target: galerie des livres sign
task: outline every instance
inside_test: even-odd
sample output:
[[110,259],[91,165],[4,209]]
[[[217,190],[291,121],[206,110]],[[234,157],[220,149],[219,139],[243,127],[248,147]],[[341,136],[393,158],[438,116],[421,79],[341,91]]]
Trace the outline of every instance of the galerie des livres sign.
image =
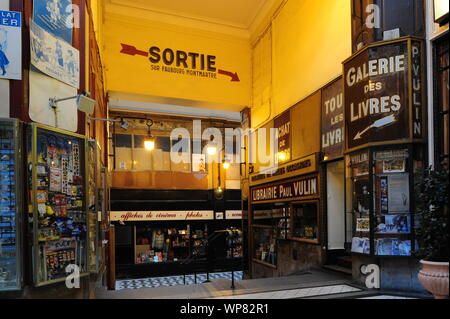
[[294,199],[298,199],[317,196],[319,195],[319,181],[317,176],[312,176],[291,181],[287,182],[279,183],[275,185],[260,187],[252,189],[252,202],[274,201],[281,200]]
[[233,82],[241,82],[237,72],[220,69],[217,65],[218,61],[216,56],[199,52],[191,52],[179,49],[167,48],[162,48],[158,46],[151,46],[147,51],[139,50],[134,46],[126,44],[121,44],[122,48],[120,52],[127,55],[148,57],[152,70],[156,72],[165,72],[177,74],[204,78],[217,79],[221,76],[228,78]]
[[[344,62],[344,81],[346,140],[347,151],[370,143],[391,141],[403,139],[418,138],[422,137],[422,91],[420,58],[421,52],[417,48],[413,50],[408,39],[395,42],[371,46]],[[409,80],[415,69],[417,76],[412,89],[412,96],[410,96]],[[413,123],[410,122],[410,115],[412,116]],[[411,104],[413,107],[411,115],[410,112]],[[413,63],[409,64],[410,56]]]
[[335,159],[341,157],[343,154],[344,130],[344,118],[343,95],[342,89],[343,87],[342,78],[340,78],[327,86],[322,91],[322,125],[321,132],[322,130],[321,146],[322,152],[326,161]]

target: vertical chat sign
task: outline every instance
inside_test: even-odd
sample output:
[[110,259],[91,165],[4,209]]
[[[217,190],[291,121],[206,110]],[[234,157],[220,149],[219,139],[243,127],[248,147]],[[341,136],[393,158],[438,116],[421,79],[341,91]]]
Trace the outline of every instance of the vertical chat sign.
[[0,10],[0,79],[22,80],[22,16],[21,12],[9,11],[4,11]]

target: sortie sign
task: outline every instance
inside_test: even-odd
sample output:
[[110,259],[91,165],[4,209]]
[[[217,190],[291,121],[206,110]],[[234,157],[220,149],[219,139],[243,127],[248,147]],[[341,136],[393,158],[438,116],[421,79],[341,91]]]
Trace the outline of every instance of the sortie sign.
[[240,82],[238,73],[220,69],[216,64],[217,56],[198,52],[190,52],[178,49],[168,48],[162,48],[158,46],[152,46],[146,51],[137,49],[135,46],[126,44],[121,44],[122,48],[120,52],[127,55],[148,57],[152,70],[156,72],[165,72],[183,75],[200,77],[205,78],[217,79],[219,74],[228,77],[229,77],[231,82]]

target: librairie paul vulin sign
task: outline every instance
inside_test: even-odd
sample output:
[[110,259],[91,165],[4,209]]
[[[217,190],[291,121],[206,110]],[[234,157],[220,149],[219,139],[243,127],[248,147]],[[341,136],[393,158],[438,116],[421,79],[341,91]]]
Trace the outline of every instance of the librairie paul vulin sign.
[[421,47],[419,42],[407,38],[396,41],[371,46],[344,62],[344,91],[346,138],[346,149],[351,150],[372,143],[387,142],[397,140],[411,140],[415,138],[421,139],[423,134],[422,111],[423,103],[422,84]]
[[241,82],[238,73],[234,71],[226,70],[221,69],[218,65],[217,57],[215,55],[207,54],[200,52],[192,52],[179,49],[169,48],[162,48],[158,46],[151,46],[147,51],[141,50],[132,45],[122,43],[121,53],[133,56],[147,57],[149,61],[151,69],[156,72],[166,72],[175,74],[199,77],[203,78],[218,79],[222,77],[230,79],[231,82]]

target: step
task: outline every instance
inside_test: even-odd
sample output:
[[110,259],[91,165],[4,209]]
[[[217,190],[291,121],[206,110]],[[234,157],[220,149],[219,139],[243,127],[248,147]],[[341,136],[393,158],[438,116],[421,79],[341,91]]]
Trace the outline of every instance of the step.
[[347,274],[348,275],[352,275],[352,269],[344,267],[337,265],[323,265],[322,268],[338,272]]

